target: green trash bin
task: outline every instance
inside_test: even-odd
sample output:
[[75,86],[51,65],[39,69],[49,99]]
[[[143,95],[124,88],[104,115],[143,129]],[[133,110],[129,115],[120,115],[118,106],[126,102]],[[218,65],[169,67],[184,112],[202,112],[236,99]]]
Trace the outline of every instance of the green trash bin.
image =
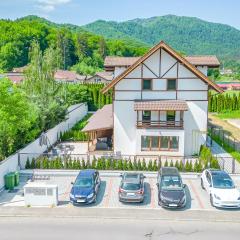
[[18,186],[19,185],[20,179],[19,172],[16,171],[14,174],[15,176],[15,186]]
[[13,173],[10,173],[6,174],[4,178],[5,178],[5,188],[9,190],[13,190],[15,185],[15,174]]

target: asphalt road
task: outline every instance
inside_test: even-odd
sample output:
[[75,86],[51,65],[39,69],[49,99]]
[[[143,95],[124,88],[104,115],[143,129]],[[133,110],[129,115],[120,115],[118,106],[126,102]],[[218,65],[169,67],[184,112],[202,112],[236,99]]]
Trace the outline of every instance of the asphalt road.
[[166,239],[170,240],[174,239],[183,240],[193,239],[195,240],[202,239],[206,240],[211,239],[226,240],[239,239],[240,233],[240,223],[193,221],[140,220],[128,219],[108,219],[60,218],[37,218],[31,217],[27,218],[23,217],[0,217],[0,240],[49,240],[47,239],[56,240],[77,239],[90,240],[96,239],[101,240],[121,240],[125,239],[134,240],[145,240]]

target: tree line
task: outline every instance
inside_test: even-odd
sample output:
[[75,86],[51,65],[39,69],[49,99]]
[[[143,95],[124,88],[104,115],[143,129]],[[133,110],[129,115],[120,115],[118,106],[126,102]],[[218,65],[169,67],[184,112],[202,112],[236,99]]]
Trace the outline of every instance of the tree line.
[[30,18],[25,18],[14,21],[6,20],[0,20],[0,70],[6,72],[11,70],[16,67],[21,67],[27,65],[29,62],[29,51],[33,41],[38,42],[41,52],[51,47],[57,51],[56,59],[55,59],[58,69],[71,69],[76,71],[80,74],[93,74],[103,68],[103,62],[106,55],[131,56],[140,56],[148,49],[145,47],[141,47],[137,44],[127,42],[123,40],[106,39],[100,36],[90,33],[85,30],[81,30],[75,31],[66,25],[62,27],[55,25],[37,18],[29,19]]
[[240,110],[240,92],[237,96],[237,94],[231,94],[233,95],[227,94],[214,94],[210,92],[209,95],[209,102],[208,109],[209,107],[209,112],[215,112],[219,113],[223,112],[230,111]]

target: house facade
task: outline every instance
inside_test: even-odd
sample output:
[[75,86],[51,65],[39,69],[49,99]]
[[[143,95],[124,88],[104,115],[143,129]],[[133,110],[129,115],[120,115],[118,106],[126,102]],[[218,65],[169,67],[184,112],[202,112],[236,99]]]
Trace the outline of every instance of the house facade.
[[95,72],[97,73],[93,76],[89,77],[84,81],[87,83],[100,83],[107,84],[112,81],[113,77],[113,73],[112,72],[108,72],[102,71],[104,72]]
[[[201,145],[205,143],[207,134],[208,104],[208,91],[210,87],[220,93],[223,91],[206,76],[208,65],[198,57],[198,61],[193,63],[194,57],[188,59],[181,56],[174,50],[164,42],[161,42],[142,57],[134,60],[134,63],[117,74],[113,80],[103,89],[104,94],[111,90],[113,91],[112,117],[113,119],[113,150],[124,155],[150,155],[189,156],[198,153]],[[211,62],[212,66],[216,67],[218,65],[215,58],[215,63]]]

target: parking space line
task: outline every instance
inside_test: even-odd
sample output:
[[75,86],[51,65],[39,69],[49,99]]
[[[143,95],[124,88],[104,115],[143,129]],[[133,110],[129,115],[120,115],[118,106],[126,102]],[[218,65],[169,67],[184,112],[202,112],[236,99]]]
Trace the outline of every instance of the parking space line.
[[189,183],[192,190],[193,191],[199,205],[201,209],[204,209],[205,208],[203,203],[195,187],[190,179],[189,178],[188,183]]
[[150,186],[151,200],[151,208],[155,208],[156,206],[155,205],[155,201],[154,186],[153,179],[150,179]]
[[110,198],[111,196],[113,183],[113,179],[111,178],[109,182],[108,189],[106,197],[104,204],[104,207],[108,207],[109,205]]

